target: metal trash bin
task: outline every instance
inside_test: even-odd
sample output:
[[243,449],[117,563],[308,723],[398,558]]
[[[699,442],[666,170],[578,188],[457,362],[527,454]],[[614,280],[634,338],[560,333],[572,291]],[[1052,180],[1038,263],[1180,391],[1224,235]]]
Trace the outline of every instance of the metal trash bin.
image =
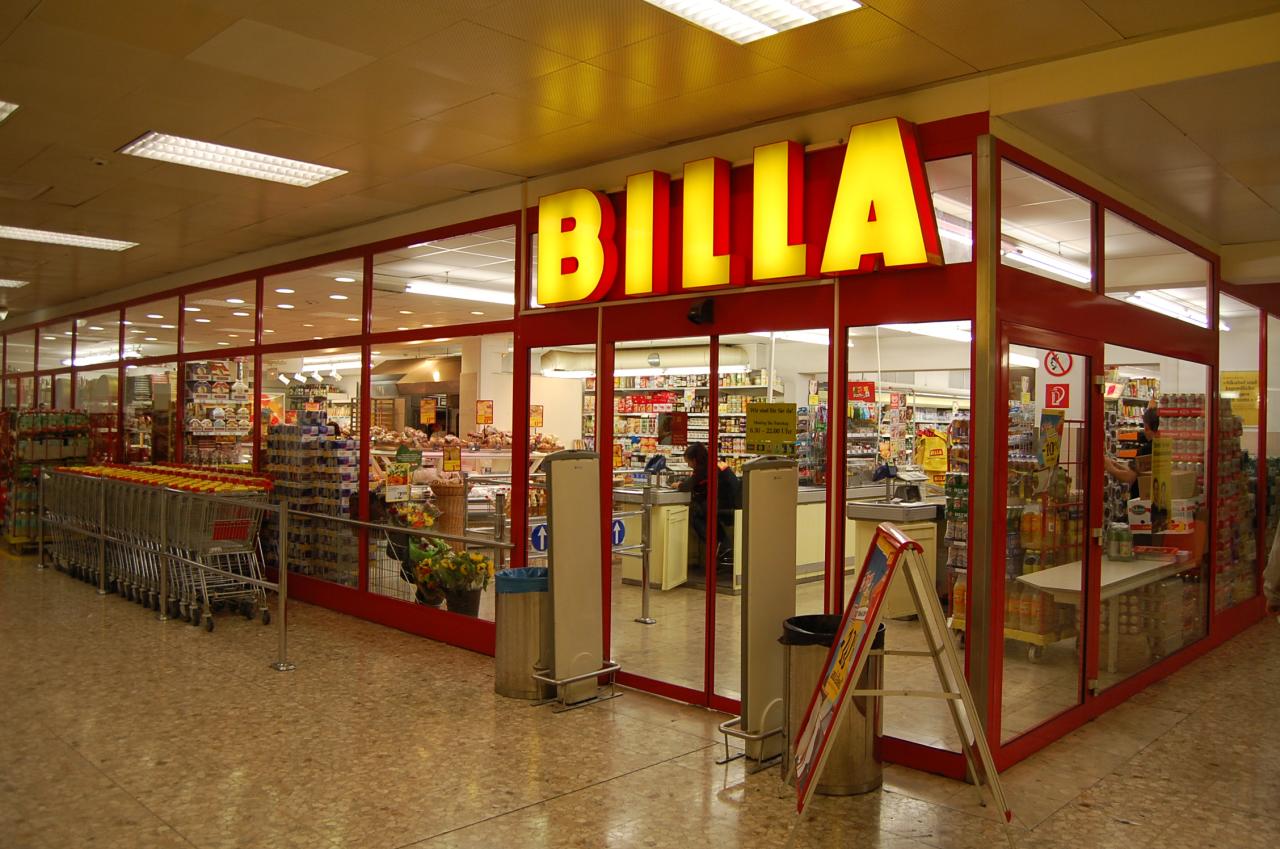
[[536,666],[546,667],[546,663],[540,663],[543,646],[550,647],[551,616],[548,570],[545,566],[501,570],[495,577],[496,600],[495,621],[495,693],[508,697],[533,700],[544,698],[545,686],[531,678]]
[[[851,695],[843,718],[828,744],[829,753],[815,792],[823,795],[842,796],[871,792],[882,785],[883,772],[879,751],[882,732],[882,698]],[[783,777],[794,785],[794,744],[810,700],[823,672],[828,653],[837,633],[842,617],[838,615],[806,615],[786,618],[779,642],[784,645],[784,677],[787,685],[784,707],[784,725],[787,741],[783,755]],[[883,690],[883,655],[870,655],[853,690]],[[880,624],[871,649],[884,649],[885,626]]]

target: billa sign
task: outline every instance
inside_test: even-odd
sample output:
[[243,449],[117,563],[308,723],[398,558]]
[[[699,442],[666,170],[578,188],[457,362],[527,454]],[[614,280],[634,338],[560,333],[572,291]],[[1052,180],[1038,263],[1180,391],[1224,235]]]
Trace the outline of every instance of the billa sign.
[[913,125],[895,118],[854,126],[843,149],[827,149],[806,155],[799,142],[783,141],[755,148],[752,166],[733,169],[727,160],[711,157],[687,163],[678,186],[667,173],[648,171],[628,177],[625,193],[616,198],[583,187],[541,197],[538,207],[537,300],[544,306],[714,290],[719,288],[941,264],[942,254],[935,217]]

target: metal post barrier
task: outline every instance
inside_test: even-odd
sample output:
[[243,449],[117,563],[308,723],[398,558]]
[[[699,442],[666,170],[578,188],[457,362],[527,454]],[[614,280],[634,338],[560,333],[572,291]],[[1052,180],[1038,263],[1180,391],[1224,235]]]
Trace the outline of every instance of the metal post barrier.
[[657,622],[650,614],[650,598],[651,546],[650,542],[652,497],[653,485],[651,480],[646,480],[643,490],[641,518],[641,571],[642,605],[641,615],[635,621],[641,624],[651,625]]
[[[506,502],[506,495],[499,491],[495,496],[494,538],[496,542],[501,543],[506,541],[506,518],[505,514]],[[505,548],[497,547],[495,551],[496,569],[500,570],[505,567],[506,553]]]
[[106,491],[105,480],[99,479],[98,484],[98,502],[97,521],[98,543],[97,557],[98,573],[98,594],[103,595],[107,594],[106,584],[106,538],[104,530],[106,526]]
[[288,545],[289,509],[283,505],[278,508],[279,523],[277,547],[278,573],[277,577],[278,593],[278,606],[277,615],[279,632],[278,637],[278,659],[270,666],[278,672],[291,671],[297,667],[287,659],[287,622],[286,618],[288,561]]
[[37,569],[46,569],[44,551],[45,532],[44,519],[44,467],[39,467],[37,474],[38,507],[37,514]]
[[160,497],[159,518],[160,533],[158,566],[159,572],[158,619],[163,622],[169,620],[169,589],[168,528],[168,498]]

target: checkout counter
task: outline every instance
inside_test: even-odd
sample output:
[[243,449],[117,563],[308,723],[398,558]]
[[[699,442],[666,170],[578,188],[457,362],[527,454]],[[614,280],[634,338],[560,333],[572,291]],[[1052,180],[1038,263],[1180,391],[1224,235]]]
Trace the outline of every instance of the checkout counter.
[[[942,542],[944,498],[939,496],[912,503],[884,504],[884,485],[853,486],[846,490],[845,531],[845,572],[856,572],[879,522],[894,521],[907,535],[923,545],[926,565],[936,581],[939,546]],[[664,591],[685,585],[689,581],[690,541],[689,513],[690,493],[655,486],[649,496],[649,523],[651,539],[650,587]],[[801,485],[797,493],[795,563],[797,583],[823,579],[826,544],[826,488]],[[626,543],[641,542],[641,516],[627,514],[645,509],[645,488],[638,486],[619,486],[614,489],[614,512],[623,514]],[[720,585],[720,592],[738,594],[741,590],[742,510],[735,511],[732,583]],[[915,613],[905,582],[896,582],[885,601],[889,617],[901,617]],[[641,558],[639,550],[621,551],[623,582],[638,585],[641,580]]]

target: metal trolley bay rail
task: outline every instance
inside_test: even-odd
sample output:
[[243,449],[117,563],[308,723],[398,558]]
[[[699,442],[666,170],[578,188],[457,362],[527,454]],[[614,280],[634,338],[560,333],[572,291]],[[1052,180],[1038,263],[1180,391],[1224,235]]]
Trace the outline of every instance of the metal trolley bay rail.
[[106,466],[42,471],[39,516],[49,540],[39,551],[39,566],[47,564],[97,585],[100,595],[113,591],[159,613],[159,619],[180,618],[213,631],[215,610],[233,609],[266,625],[273,621],[266,591],[278,592],[276,623],[281,635],[276,669],[293,668],[286,658],[285,616],[287,567],[278,571],[278,582],[266,581],[260,533],[264,513],[276,512],[287,528],[287,512],[267,502],[267,479],[185,470]]

